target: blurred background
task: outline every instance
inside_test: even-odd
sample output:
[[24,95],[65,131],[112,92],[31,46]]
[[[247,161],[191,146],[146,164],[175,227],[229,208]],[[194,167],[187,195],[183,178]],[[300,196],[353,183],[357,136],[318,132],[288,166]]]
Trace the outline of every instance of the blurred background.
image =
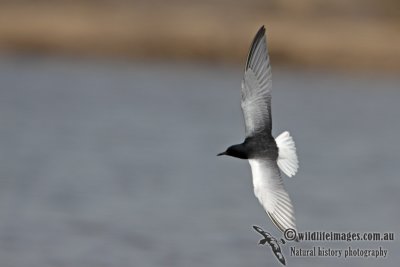
[[[303,0],[239,1],[235,0],[173,1],[16,0],[0,2],[0,265],[8,267],[121,266],[280,266],[268,247],[256,246],[260,237],[250,226],[257,225],[276,236],[280,236],[254,196],[248,163],[232,158],[217,158],[215,154],[244,139],[244,128],[240,105],[240,85],[244,63],[252,38],[261,25],[266,26],[273,71],[273,135],[289,129],[296,142],[301,169],[296,178],[284,180],[295,206],[298,230],[307,231],[399,232],[400,211],[398,207],[400,184],[398,173],[400,120],[399,115],[400,85],[400,3],[394,0],[375,1],[371,0]],[[302,242],[294,245],[298,248],[321,246],[328,248],[381,248],[389,250],[386,259],[353,258],[349,259],[290,257],[290,243],[284,246],[284,254],[290,266],[335,266],[339,263],[354,266],[398,266],[400,245],[397,239],[390,242]]]

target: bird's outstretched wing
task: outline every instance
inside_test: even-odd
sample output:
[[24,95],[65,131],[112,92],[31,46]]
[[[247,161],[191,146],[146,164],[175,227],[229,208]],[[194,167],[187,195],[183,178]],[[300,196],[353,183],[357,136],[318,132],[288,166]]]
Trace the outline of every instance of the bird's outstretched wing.
[[294,212],[292,204],[288,194],[284,187],[282,179],[276,161],[265,159],[250,159],[249,162],[251,167],[253,179],[254,191],[255,194],[258,199],[275,225],[283,232],[288,229],[296,229]]
[[267,49],[267,45],[265,35],[265,29],[263,25],[257,33],[252,43],[248,56],[245,69],[244,77],[242,83],[242,93],[241,106],[244,114],[246,133],[246,137],[252,136],[265,131],[271,132],[272,125],[271,110],[271,87],[272,83],[271,78],[271,71],[270,62]]

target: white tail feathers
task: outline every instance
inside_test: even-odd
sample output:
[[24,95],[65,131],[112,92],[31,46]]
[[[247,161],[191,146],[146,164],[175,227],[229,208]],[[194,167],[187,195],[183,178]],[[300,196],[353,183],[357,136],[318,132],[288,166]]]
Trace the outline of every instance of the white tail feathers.
[[279,150],[279,154],[278,156],[277,163],[279,167],[288,177],[292,177],[296,174],[299,167],[299,164],[296,152],[295,142],[290,135],[289,131],[285,131],[278,136],[275,140]]

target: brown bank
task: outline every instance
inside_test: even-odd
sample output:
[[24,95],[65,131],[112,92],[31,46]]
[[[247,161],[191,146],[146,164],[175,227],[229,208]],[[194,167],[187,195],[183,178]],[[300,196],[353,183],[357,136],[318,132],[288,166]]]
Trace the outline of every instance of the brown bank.
[[380,4],[378,8],[373,5],[373,1],[354,1],[350,4],[345,1],[328,1],[322,6],[313,0],[305,1],[301,4],[293,0],[263,2],[255,0],[244,3],[237,1],[220,0],[212,2],[184,2],[176,0],[167,2],[153,0],[145,4],[138,1],[20,1],[0,4],[0,53],[24,53],[63,54],[77,56],[92,56],[163,60],[193,60],[227,62],[242,62],[245,58],[249,40],[261,24],[266,25],[272,59],[277,63],[315,67],[346,69],[365,69],[398,72],[400,68],[400,22],[398,14],[390,11],[392,6],[397,5],[395,1],[385,0],[386,5]]

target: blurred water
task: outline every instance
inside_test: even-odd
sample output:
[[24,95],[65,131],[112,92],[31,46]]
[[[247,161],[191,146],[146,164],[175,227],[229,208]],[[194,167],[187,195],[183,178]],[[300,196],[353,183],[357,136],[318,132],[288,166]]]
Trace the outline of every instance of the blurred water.
[[[216,154],[232,144],[242,141],[244,132],[240,104],[241,68],[206,65],[171,65],[159,63],[89,62],[77,60],[26,58],[2,58],[0,62],[0,179],[0,265],[5,267],[88,266],[183,266],[279,266],[269,248],[256,246],[260,236],[250,228],[254,223],[279,236],[253,195],[249,167],[246,162],[231,158],[216,158]],[[273,114],[274,135],[286,129],[290,130],[297,144],[301,168],[295,179],[284,179],[296,209],[298,229],[302,230],[399,232],[400,211],[398,207],[400,183],[399,179],[400,79],[373,75],[347,75],[274,69]],[[390,251],[387,259],[294,258],[290,256],[288,244],[283,251],[290,266],[334,266],[341,264],[356,266],[398,266],[400,245],[397,240],[392,242],[312,243],[297,244],[298,247],[320,246],[346,248],[384,247]]]

